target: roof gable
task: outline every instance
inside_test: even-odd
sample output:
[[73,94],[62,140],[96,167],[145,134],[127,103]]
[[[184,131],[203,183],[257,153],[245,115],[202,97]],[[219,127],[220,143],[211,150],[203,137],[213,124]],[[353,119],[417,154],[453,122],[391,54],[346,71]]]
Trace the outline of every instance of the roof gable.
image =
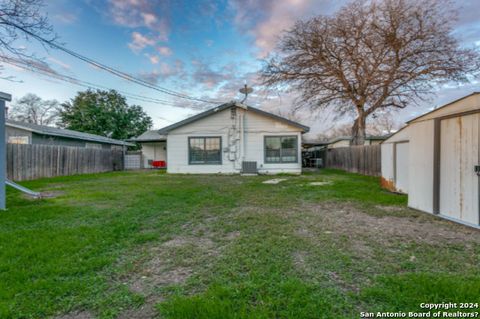
[[183,120],[163,128],[158,131],[159,134],[168,134],[168,132],[207,117],[211,115],[230,108],[233,107],[237,107],[242,108],[260,115],[265,116],[292,126],[299,128],[304,132],[309,132],[309,127],[303,125],[272,113],[268,112],[249,106],[234,102],[229,102],[218,106]]

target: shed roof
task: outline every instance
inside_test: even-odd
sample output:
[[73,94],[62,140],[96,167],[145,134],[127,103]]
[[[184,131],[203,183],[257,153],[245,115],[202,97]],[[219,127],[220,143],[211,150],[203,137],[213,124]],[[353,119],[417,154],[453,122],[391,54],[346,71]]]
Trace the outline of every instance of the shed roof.
[[130,139],[129,140],[129,141],[136,142],[151,142],[162,141],[166,141],[166,135],[159,134],[159,130],[148,130],[142,134],[137,137]]
[[[480,94],[480,92],[472,92],[472,93],[455,100],[443,105],[423,114],[412,119],[406,122],[408,124],[419,120],[430,115],[435,115],[433,114],[437,112],[441,113],[441,111],[447,108],[452,106],[457,103],[470,97]],[[476,105],[477,109],[478,107],[479,109],[480,105]]]
[[210,115],[224,110],[233,107],[239,107],[256,113],[261,115],[266,116],[284,123],[300,128],[304,132],[309,132],[309,127],[303,125],[272,113],[268,112],[249,106],[233,101],[218,106],[178,122],[163,128],[158,131],[159,134],[165,134],[172,130],[194,122],[209,116]]
[[47,126],[21,122],[9,120],[6,120],[6,127],[12,127],[44,135],[55,136],[87,141],[100,143],[117,145],[134,146],[134,144],[119,140],[109,138],[93,134],[75,131],[73,130],[63,129]]

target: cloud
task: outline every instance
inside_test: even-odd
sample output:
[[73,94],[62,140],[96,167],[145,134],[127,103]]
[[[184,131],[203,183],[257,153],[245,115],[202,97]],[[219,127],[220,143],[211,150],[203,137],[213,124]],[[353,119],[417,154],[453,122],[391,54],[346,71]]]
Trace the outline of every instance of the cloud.
[[66,70],[71,70],[71,66],[68,64],[60,60],[50,56],[49,58],[48,56],[48,60],[56,64]]
[[306,18],[316,14],[326,14],[338,7],[340,2],[311,0],[286,0],[282,1],[268,0],[261,1],[249,0],[230,0],[229,5],[234,13],[234,21],[237,28],[242,32],[246,32],[254,38],[254,42],[259,51],[258,56],[262,58],[266,56],[276,45],[277,39],[281,32],[288,29],[293,26],[296,20]]
[[165,63],[160,63],[158,67],[154,70],[150,72],[144,72],[139,74],[139,77],[148,82],[155,84],[161,81],[165,81],[173,77],[180,79],[185,78],[185,74],[184,65],[180,60],[176,60],[173,64]]
[[158,64],[160,60],[159,56],[155,55],[145,54],[145,56],[147,56],[149,60],[152,64]]
[[152,37],[147,36],[142,34],[140,32],[134,31],[131,36],[132,40],[131,41],[128,45],[131,50],[137,53],[144,49],[146,47],[155,45],[157,41]]
[[165,46],[161,46],[157,48],[157,50],[160,54],[164,56],[168,56],[172,55],[173,52],[172,51],[169,47]]
[[53,17],[55,20],[60,22],[64,24],[71,24],[75,23],[78,19],[78,17],[76,14],[69,12],[64,12],[56,14]]
[[153,34],[155,39],[159,41],[168,41],[170,30],[170,5],[169,1],[163,1],[157,2],[146,0],[109,0],[108,2],[107,15],[114,23],[124,27],[135,28],[145,27]]
[[235,76],[236,71],[233,64],[226,65],[215,71],[210,64],[202,62],[198,60],[193,60],[192,64],[194,67],[194,71],[192,75],[192,79],[195,85],[203,85],[208,89],[212,89],[218,85],[222,82],[232,80]]

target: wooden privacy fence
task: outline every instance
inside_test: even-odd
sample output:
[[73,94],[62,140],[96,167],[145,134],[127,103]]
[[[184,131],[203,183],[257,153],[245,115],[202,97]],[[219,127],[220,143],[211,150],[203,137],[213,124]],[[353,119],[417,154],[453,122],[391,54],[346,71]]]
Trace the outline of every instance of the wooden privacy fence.
[[381,145],[370,145],[368,146],[355,146],[338,148],[334,148],[327,151],[326,162],[326,167],[341,169],[351,172],[374,176],[381,176]]
[[17,144],[7,144],[7,178],[17,181],[31,180],[39,178],[89,173],[96,173],[105,172],[123,169],[123,152],[119,150],[110,150],[87,148],[61,146],[43,145]]

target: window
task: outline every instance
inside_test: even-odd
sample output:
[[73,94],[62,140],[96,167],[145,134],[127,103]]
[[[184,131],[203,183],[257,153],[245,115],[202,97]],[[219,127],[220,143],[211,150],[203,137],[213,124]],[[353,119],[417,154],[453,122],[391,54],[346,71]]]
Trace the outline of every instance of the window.
[[265,163],[298,163],[298,143],[297,136],[265,136]]
[[222,164],[221,155],[221,137],[189,137],[189,164]]

